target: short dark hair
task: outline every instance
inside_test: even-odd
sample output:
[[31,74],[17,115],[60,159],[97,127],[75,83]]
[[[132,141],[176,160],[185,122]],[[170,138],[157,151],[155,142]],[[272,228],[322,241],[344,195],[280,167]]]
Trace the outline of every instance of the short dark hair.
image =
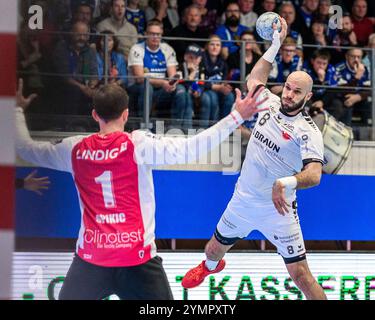
[[312,60],[316,60],[314,59],[319,58],[330,61],[331,57],[331,55],[327,50],[323,49],[319,49],[314,51],[311,57]]
[[108,35],[112,36],[114,43],[113,50],[114,52],[118,50],[119,45],[119,41],[114,32],[107,30],[105,30],[101,32],[100,33],[96,38],[96,47],[98,52],[102,51],[104,49],[101,44],[101,40],[106,36],[104,35]]
[[159,20],[155,18],[150,20],[147,23],[146,30],[152,26],[157,26],[161,28],[162,30],[163,28],[163,23]]
[[118,119],[125,110],[128,109],[129,98],[127,92],[120,86],[116,84],[109,84],[101,86],[97,89],[94,95],[93,100],[93,106],[96,112],[100,118],[107,122],[113,120]]
[[78,9],[82,7],[86,7],[90,8],[91,13],[93,13],[93,9],[91,5],[87,2],[81,1],[83,2],[78,3],[75,8],[74,13],[78,13]]

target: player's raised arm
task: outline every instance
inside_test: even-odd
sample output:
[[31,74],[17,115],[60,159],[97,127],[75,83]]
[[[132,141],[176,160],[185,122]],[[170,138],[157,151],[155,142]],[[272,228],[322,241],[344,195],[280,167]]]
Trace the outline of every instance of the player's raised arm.
[[133,136],[137,142],[137,160],[143,162],[138,164],[161,165],[182,164],[195,161],[212,150],[226,140],[233,131],[247,119],[259,112],[266,110],[265,108],[259,108],[268,98],[262,100],[257,102],[256,100],[264,89],[264,87],[254,93],[254,90],[250,91],[246,97],[242,99],[240,90],[236,89],[236,94],[235,109],[226,117],[210,128],[198,134],[188,138],[166,137],[161,137],[138,131],[134,132]]
[[268,50],[266,51],[253,68],[248,78],[247,82],[247,86],[249,90],[253,89],[256,85],[261,84],[266,84],[270,73],[272,69],[272,64],[276,57],[281,46],[287,35],[287,30],[288,26],[284,18],[281,18],[281,30],[279,33],[275,24],[273,25],[274,31],[273,37],[272,44]]
[[16,137],[15,141],[17,154],[24,160],[33,164],[43,167],[64,171],[71,172],[71,152],[75,144],[83,138],[78,136],[65,139],[61,142],[55,145],[49,142],[34,141],[31,137],[26,124],[24,113],[24,111],[37,96],[33,94],[26,98],[23,95],[23,82],[20,78],[18,85],[18,89],[16,93],[16,106],[15,110],[16,126]]

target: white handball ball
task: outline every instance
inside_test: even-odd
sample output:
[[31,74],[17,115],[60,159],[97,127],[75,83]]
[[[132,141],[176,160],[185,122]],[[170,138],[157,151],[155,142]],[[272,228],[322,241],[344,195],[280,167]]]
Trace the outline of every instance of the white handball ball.
[[259,36],[265,40],[267,40],[271,41],[273,37],[273,23],[276,23],[279,33],[281,30],[281,23],[280,16],[277,14],[273,12],[267,12],[265,13],[264,13],[257,19],[256,24],[256,30],[259,35]]

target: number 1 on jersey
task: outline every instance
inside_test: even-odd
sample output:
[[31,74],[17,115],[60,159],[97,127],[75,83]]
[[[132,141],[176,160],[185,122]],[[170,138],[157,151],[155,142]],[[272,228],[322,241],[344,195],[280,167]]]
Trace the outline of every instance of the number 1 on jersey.
[[115,199],[114,196],[113,191],[112,176],[112,172],[110,171],[106,171],[101,175],[94,179],[96,183],[101,185],[105,208],[112,208],[116,207]]

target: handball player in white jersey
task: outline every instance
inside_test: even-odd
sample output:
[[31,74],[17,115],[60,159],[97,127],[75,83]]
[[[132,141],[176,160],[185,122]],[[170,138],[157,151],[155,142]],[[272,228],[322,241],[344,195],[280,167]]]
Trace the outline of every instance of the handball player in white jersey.
[[[87,136],[74,136],[56,143],[32,141],[25,123],[24,111],[35,96],[22,97],[22,79],[17,93],[16,124],[16,149],[19,156],[36,165],[71,173],[78,192],[81,212],[81,226],[77,243],[76,253],[60,292],[59,299],[102,299],[115,293],[120,299],[174,299],[162,263],[161,258],[157,256],[155,241],[155,202],[152,170],[157,165],[168,164],[169,159],[177,159],[181,163],[195,160],[224,141],[244,120],[263,110],[256,108],[267,99],[256,100],[261,93],[250,92],[243,100],[238,89],[234,110],[217,124],[195,136],[188,138],[161,137],[139,130],[129,133],[123,131],[128,118],[128,96],[122,88],[114,84],[101,87],[94,95],[94,109],[92,114],[101,129],[98,133]],[[208,138],[211,145],[207,149]]]
[[[225,266],[224,256],[237,240],[244,238],[253,230],[260,230],[277,248],[278,252],[283,258],[290,276],[308,299],[326,299],[324,292],[313,277],[307,264],[304,243],[297,212],[296,189],[305,189],[318,185],[321,178],[324,146],[321,133],[308,115],[303,112],[305,103],[311,98],[313,81],[307,73],[298,71],[290,74],[285,83],[282,93],[281,99],[266,89],[258,99],[269,98],[262,107],[268,106],[269,110],[260,113],[248,144],[246,156],[233,196],[219,222],[214,235],[205,248],[206,260],[196,267],[187,272],[181,284],[186,288],[192,288],[202,283],[207,275],[221,271]],[[287,32],[287,24],[282,18],[282,31],[278,32],[275,25],[272,44],[255,66],[248,77],[248,90],[258,90],[265,86],[275,58]]]

